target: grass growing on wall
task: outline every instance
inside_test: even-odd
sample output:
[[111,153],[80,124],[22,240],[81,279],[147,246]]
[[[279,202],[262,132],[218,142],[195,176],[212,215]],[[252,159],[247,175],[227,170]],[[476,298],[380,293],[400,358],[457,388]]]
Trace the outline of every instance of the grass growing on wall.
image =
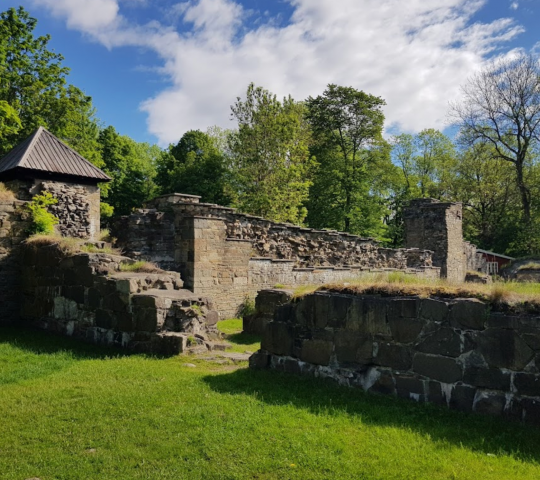
[[381,272],[379,273],[367,273],[343,282],[339,282],[323,285],[307,285],[298,287],[294,292],[294,298],[300,298],[315,291],[325,290],[348,294],[378,294],[385,295],[454,298],[476,298],[496,306],[505,306],[517,311],[529,311],[536,312],[540,311],[540,283],[507,281],[498,281],[487,285],[468,283],[455,284],[442,279],[425,279],[399,272]]
[[0,201],[6,202],[9,201],[13,201],[16,199],[15,195],[12,190],[6,187],[5,183],[0,182]]
[[101,349],[41,333],[3,328],[0,333],[0,403],[2,410],[0,445],[0,478],[6,480],[30,479],[111,479],[120,480],[149,479],[262,479],[266,480],[393,479],[530,480],[540,478],[540,429],[464,414],[395,398],[365,394],[361,391],[339,387],[320,380],[273,372],[255,372],[243,367],[196,362],[196,368],[189,367],[190,357],[159,359],[143,356],[124,356],[116,350]]

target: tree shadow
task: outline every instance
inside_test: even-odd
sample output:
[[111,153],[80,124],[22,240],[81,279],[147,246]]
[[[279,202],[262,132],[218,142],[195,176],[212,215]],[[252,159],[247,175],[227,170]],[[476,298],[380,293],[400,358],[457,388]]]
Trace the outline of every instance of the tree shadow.
[[261,336],[257,335],[240,332],[240,333],[227,334],[225,338],[229,342],[240,345],[250,345],[256,343],[261,343]]
[[49,332],[42,331],[29,328],[19,327],[0,327],[0,344],[7,343],[24,350],[36,354],[52,354],[60,352],[68,353],[75,359],[93,359],[130,356],[132,352],[121,350],[115,347],[103,346],[85,342],[80,339],[67,337]]
[[[81,361],[95,359],[111,359],[129,356],[134,354],[117,348],[89,344],[77,339],[68,338],[48,332],[18,327],[0,327],[0,358],[2,362],[2,369],[0,369],[0,385],[17,384],[28,380],[45,377],[66,369]],[[14,356],[12,350],[18,351]]]
[[204,381],[216,392],[238,395],[249,395],[270,405],[292,405],[300,409],[305,409],[314,414],[347,415],[353,421],[359,421],[363,424],[394,427],[413,431],[430,438],[431,441],[443,444],[449,443],[458,447],[462,446],[472,451],[500,456],[508,455],[527,462],[540,463],[540,428],[520,424],[499,418],[459,412],[431,404],[419,404],[413,401],[390,396],[367,393],[361,390],[337,385],[334,381],[272,371],[241,369],[234,372],[204,377]]

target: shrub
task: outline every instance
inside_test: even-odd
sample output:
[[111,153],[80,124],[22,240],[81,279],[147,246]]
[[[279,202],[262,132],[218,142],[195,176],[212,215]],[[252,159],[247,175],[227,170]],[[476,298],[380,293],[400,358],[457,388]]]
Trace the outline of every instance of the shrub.
[[54,232],[54,226],[59,223],[58,218],[49,212],[48,213],[47,207],[58,203],[58,200],[49,192],[45,192],[34,196],[31,202],[26,205],[26,208],[30,214],[32,220],[32,224],[28,232],[34,234],[38,233],[49,234]]
[[256,312],[255,305],[255,301],[252,297],[246,296],[242,304],[239,308],[237,314],[238,316],[242,318],[247,316],[252,315]]

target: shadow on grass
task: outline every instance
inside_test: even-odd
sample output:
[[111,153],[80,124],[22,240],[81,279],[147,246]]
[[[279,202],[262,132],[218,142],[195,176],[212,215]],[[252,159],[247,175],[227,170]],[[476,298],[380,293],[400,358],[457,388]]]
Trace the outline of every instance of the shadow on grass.
[[260,343],[261,337],[257,335],[240,332],[241,333],[227,334],[225,339],[230,342],[235,344],[242,345],[250,345],[256,343]]
[[133,355],[133,353],[113,347],[100,346],[84,342],[80,339],[70,338],[63,336],[28,328],[6,327],[0,327],[0,344],[6,343],[12,346],[37,355],[49,355],[62,352],[67,353],[74,359],[97,359],[104,358],[121,357]]
[[346,415],[366,425],[390,426],[418,432],[436,442],[447,443],[487,454],[509,455],[527,462],[540,463],[540,428],[518,424],[497,418],[451,411],[443,407],[418,403],[393,397],[366,393],[361,390],[339,386],[331,381],[272,371],[253,371],[246,368],[229,373],[204,377],[204,381],[216,392],[240,395],[250,395],[271,405],[293,405],[298,408],[306,409],[315,414]]

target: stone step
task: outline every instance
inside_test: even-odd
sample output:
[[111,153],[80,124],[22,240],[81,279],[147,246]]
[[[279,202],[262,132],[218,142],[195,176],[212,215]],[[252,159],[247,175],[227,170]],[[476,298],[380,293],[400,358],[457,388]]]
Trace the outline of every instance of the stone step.
[[135,294],[151,290],[168,291],[179,291],[183,287],[183,283],[178,272],[150,273],[124,272],[118,272],[109,277],[116,281],[118,290],[127,294]]

